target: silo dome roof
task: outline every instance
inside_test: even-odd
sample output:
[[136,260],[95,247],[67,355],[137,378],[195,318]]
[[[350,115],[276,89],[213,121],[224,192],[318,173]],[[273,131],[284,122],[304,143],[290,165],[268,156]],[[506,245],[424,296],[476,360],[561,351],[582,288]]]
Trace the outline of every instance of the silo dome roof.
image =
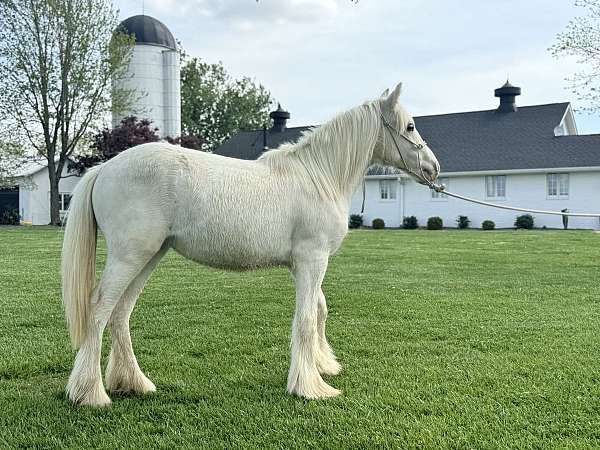
[[172,34],[164,24],[155,18],[145,15],[136,15],[126,19],[119,24],[117,30],[127,34],[133,34],[137,44],[160,45],[175,50],[177,49],[176,43]]

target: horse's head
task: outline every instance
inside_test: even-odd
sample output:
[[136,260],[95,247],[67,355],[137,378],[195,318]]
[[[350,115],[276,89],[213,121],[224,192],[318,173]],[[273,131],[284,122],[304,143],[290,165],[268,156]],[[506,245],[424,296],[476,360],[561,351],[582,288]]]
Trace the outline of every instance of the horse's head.
[[429,184],[435,182],[440,171],[440,166],[434,154],[420,135],[415,126],[413,118],[402,106],[399,101],[402,83],[399,83],[390,95],[387,89],[378,101],[380,105],[380,118],[381,127],[378,141],[373,154],[373,161],[398,168],[406,172],[415,178],[420,184]]

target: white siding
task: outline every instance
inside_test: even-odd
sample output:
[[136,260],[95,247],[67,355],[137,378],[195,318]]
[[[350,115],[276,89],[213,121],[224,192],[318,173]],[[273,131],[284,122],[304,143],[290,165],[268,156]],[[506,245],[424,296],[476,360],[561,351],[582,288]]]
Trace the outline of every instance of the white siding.
[[21,186],[20,185],[19,192],[19,210],[20,218],[21,222],[28,223],[32,223],[32,214],[31,203],[32,191]]
[[[383,219],[387,227],[399,227],[402,222],[402,206],[404,194],[404,187],[401,181],[396,177],[383,177],[376,179],[368,179],[365,184],[365,211],[363,217],[363,224],[370,227],[374,218],[379,218]],[[381,199],[379,181],[386,179],[397,184],[396,199],[390,200]],[[360,213],[362,201],[362,185],[360,185],[352,200],[351,212],[356,214]]]
[[[452,198],[443,199],[432,199],[430,189],[404,177],[398,201],[394,203],[378,200],[378,179],[368,179],[364,223],[369,226],[374,218],[380,217],[385,220],[386,226],[395,227],[400,225],[403,216],[417,216],[420,225],[425,225],[428,217],[441,216],[446,227],[455,227],[457,215],[467,215],[471,221],[471,226],[479,229],[482,221],[489,219],[495,222],[497,228],[511,228],[519,212],[498,209],[475,204]],[[569,178],[569,199],[549,199],[546,190],[546,173],[518,174],[506,174],[506,198],[501,200],[489,199],[491,202],[513,206],[528,208],[559,211],[565,207],[574,212],[600,213],[600,170],[596,172],[571,172]],[[485,176],[449,176],[449,191],[477,199],[486,200]],[[536,227],[562,228],[562,216],[540,215],[533,214]],[[569,217],[569,228],[600,229],[600,222],[598,218],[587,218]],[[353,198],[351,212],[359,214],[362,191],[359,187]]]
[[[19,209],[22,222],[34,225],[46,225],[50,223],[50,210],[49,206],[50,200],[50,193],[48,173],[48,168],[43,168],[31,176],[27,182],[20,184],[19,193]],[[69,177],[61,180],[59,184],[59,191],[66,193],[72,192],[80,178],[78,177]],[[65,167],[63,170],[63,176],[69,175]]]

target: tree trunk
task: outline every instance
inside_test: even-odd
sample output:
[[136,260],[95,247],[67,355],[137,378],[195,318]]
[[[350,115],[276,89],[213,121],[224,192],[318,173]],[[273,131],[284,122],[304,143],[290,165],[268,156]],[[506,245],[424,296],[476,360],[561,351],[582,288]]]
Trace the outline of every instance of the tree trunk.
[[56,175],[55,171],[49,168],[50,195],[50,225],[54,225],[58,226],[61,224],[60,211],[60,204],[59,183],[60,179]]

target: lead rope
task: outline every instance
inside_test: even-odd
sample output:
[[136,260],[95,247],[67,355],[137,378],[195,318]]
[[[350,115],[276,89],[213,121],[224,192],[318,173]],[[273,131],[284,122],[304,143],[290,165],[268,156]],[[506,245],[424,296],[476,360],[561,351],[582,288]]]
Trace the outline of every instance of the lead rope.
[[[501,205],[471,198],[447,191],[444,185],[435,184],[425,177],[421,163],[420,155],[418,151],[424,147],[424,144],[417,143],[403,134],[399,132],[389,123],[380,111],[381,120],[390,135],[405,168],[403,170],[415,176],[431,189],[435,191],[461,200],[495,208],[540,214],[580,217],[600,217],[600,213],[575,213],[569,212],[541,210]],[[392,130],[396,132],[401,137],[410,142],[417,151],[417,161],[419,168],[420,174],[416,173],[408,167],[398,144]],[[363,196],[361,214],[362,215],[364,211],[365,199],[365,182],[363,176]]]
[[600,217],[600,214],[596,213],[577,213],[542,210],[515,207],[511,206],[497,204],[475,199],[450,192],[445,190],[445,185],[437,185],[430,182],[428,184],[430,189],[458,199],[495,208],[540,214],[565,216],[584,217]]

